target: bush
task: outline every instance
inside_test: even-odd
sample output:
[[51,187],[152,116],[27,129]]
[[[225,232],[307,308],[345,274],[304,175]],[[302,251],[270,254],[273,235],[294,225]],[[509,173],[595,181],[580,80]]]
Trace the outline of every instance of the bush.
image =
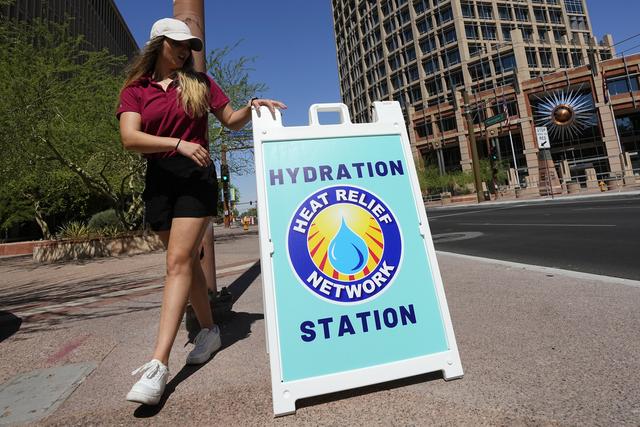
[[95,214],[91,217],[88,223],[88,227],[93,230],[97,231],[102,230],[106,228],[115,228],[119,230],[122,228],[121,222],[118,218],[114,209],[107,209],[109,210],[102,211]]
[[90,227],[83,223],[76,221],[72,221],[62,226],[57,233],[57,237],[60,239],[76,239],[87,238],[92,236],[92,231]]

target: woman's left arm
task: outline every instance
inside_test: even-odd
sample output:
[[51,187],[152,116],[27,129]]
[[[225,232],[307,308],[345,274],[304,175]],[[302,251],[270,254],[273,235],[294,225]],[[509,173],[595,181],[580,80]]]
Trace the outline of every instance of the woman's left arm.
[[260,106],[267,106],[275,119],[275,109],[287,109],[286,105],[278,101],[267,99],[257,99],[252,99],[248,105],[238,110],[234,110],[228,102],[223,108],[214,111],[214,114],[224,127],[236,131],[242,129],[251,119],[251,111],[252,107],[260,108]]

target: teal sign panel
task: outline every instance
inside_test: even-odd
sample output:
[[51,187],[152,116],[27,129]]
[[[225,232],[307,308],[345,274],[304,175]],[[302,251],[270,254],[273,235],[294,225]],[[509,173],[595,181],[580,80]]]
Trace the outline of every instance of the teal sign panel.
[[268,205],[269,228],[274,250],[272,257],[277,326],[282,381],[287,382],[365,368],[446,351],[450,349],[437,295],[431,263],[419,230],[420,223],[400,134],[273,141],[263,144],[264,172]]

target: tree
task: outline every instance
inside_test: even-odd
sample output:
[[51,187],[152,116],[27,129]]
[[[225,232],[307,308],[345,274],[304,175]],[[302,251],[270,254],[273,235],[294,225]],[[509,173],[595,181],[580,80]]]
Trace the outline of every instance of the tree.
[[142,212],[141,193],[144,164],[139,155],[124,152],[119,141],[118,125],[114,114],[122,79],[113,72],[122,68],[125,59],[113,56],[108,51],[90,52],[83,50],[83,37],[70,36],[69,25],[36,20],[29,23],[4,20],[0,24],[0,77],[0,125],[3,130],[0,138],[3,160],[0,170],[0,184],[4,190],[0,195],[3,202],[7,202],[18,211],[4,212],[0,220],[0,227],[6,228],[18,220],[24,220],[28,210],[40,226],[45,237],[49,233],[46,217],[61,212],[79,215],[88,214],[87,199],[102,200],[105,205],[114,208],[123,224],[132,229],[140,222]]
[[[251,83],[250,78],[251,64],[255,59],[246,57],[231,58],[232,52],[241,42],[237,42],[234,46],[214,49],[207,56],[207,69],[214,79],[220,86],[230,99],[230,104],[236,109],[246,106],[248,101],[266,90],[266,86],[261,83]],[[227,149],[227,162],[232,172],[238,176],[253,172],[253,142],[252,131],[250,127],[246,127],[238,131],[232,131],[222,127],[214,118],[210,116],[209,133],[209,138],[213,142],[210,146],[212,157],[219,162],[221,158],[221,148],[224,144]]]

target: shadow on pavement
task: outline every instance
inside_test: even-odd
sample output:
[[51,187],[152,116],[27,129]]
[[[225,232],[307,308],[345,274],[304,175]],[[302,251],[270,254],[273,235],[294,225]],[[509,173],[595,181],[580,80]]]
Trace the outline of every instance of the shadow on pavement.
[[301,399],[297,400],[296,405],[297,409],[328,403],[363,395],[399,388],[436,380],[443,379],[443,375],[441,371],[437,371],[429,373],[391,381],[333,393]]
[[260,261],[256,261],[255,263],[233,282],[227,288],[231,293],[233,297],[233,303],[235,303],[261,273],[261,268]]
[[[237,342],[248,337],[251,333],[251,325],[256,321],[264,318],[263,313],[233,313],[232,319],[221,328],[221,334],[223,346],[219,351],[223,351]],[[219,353],[215,353],[208,361],[201,365],[186,365],[167,383],[165,391],[158,405],[154,406],[142,405],[135,410],[133,415],[137,418],[150,418],[160,413],[170,396],[175,390],[180,383],[187,379],[211,361]]]
[[15,334],[19,330],[22,323],[22,319],[9,312],[5,311],[0,311],[0,342],[1,342]]

